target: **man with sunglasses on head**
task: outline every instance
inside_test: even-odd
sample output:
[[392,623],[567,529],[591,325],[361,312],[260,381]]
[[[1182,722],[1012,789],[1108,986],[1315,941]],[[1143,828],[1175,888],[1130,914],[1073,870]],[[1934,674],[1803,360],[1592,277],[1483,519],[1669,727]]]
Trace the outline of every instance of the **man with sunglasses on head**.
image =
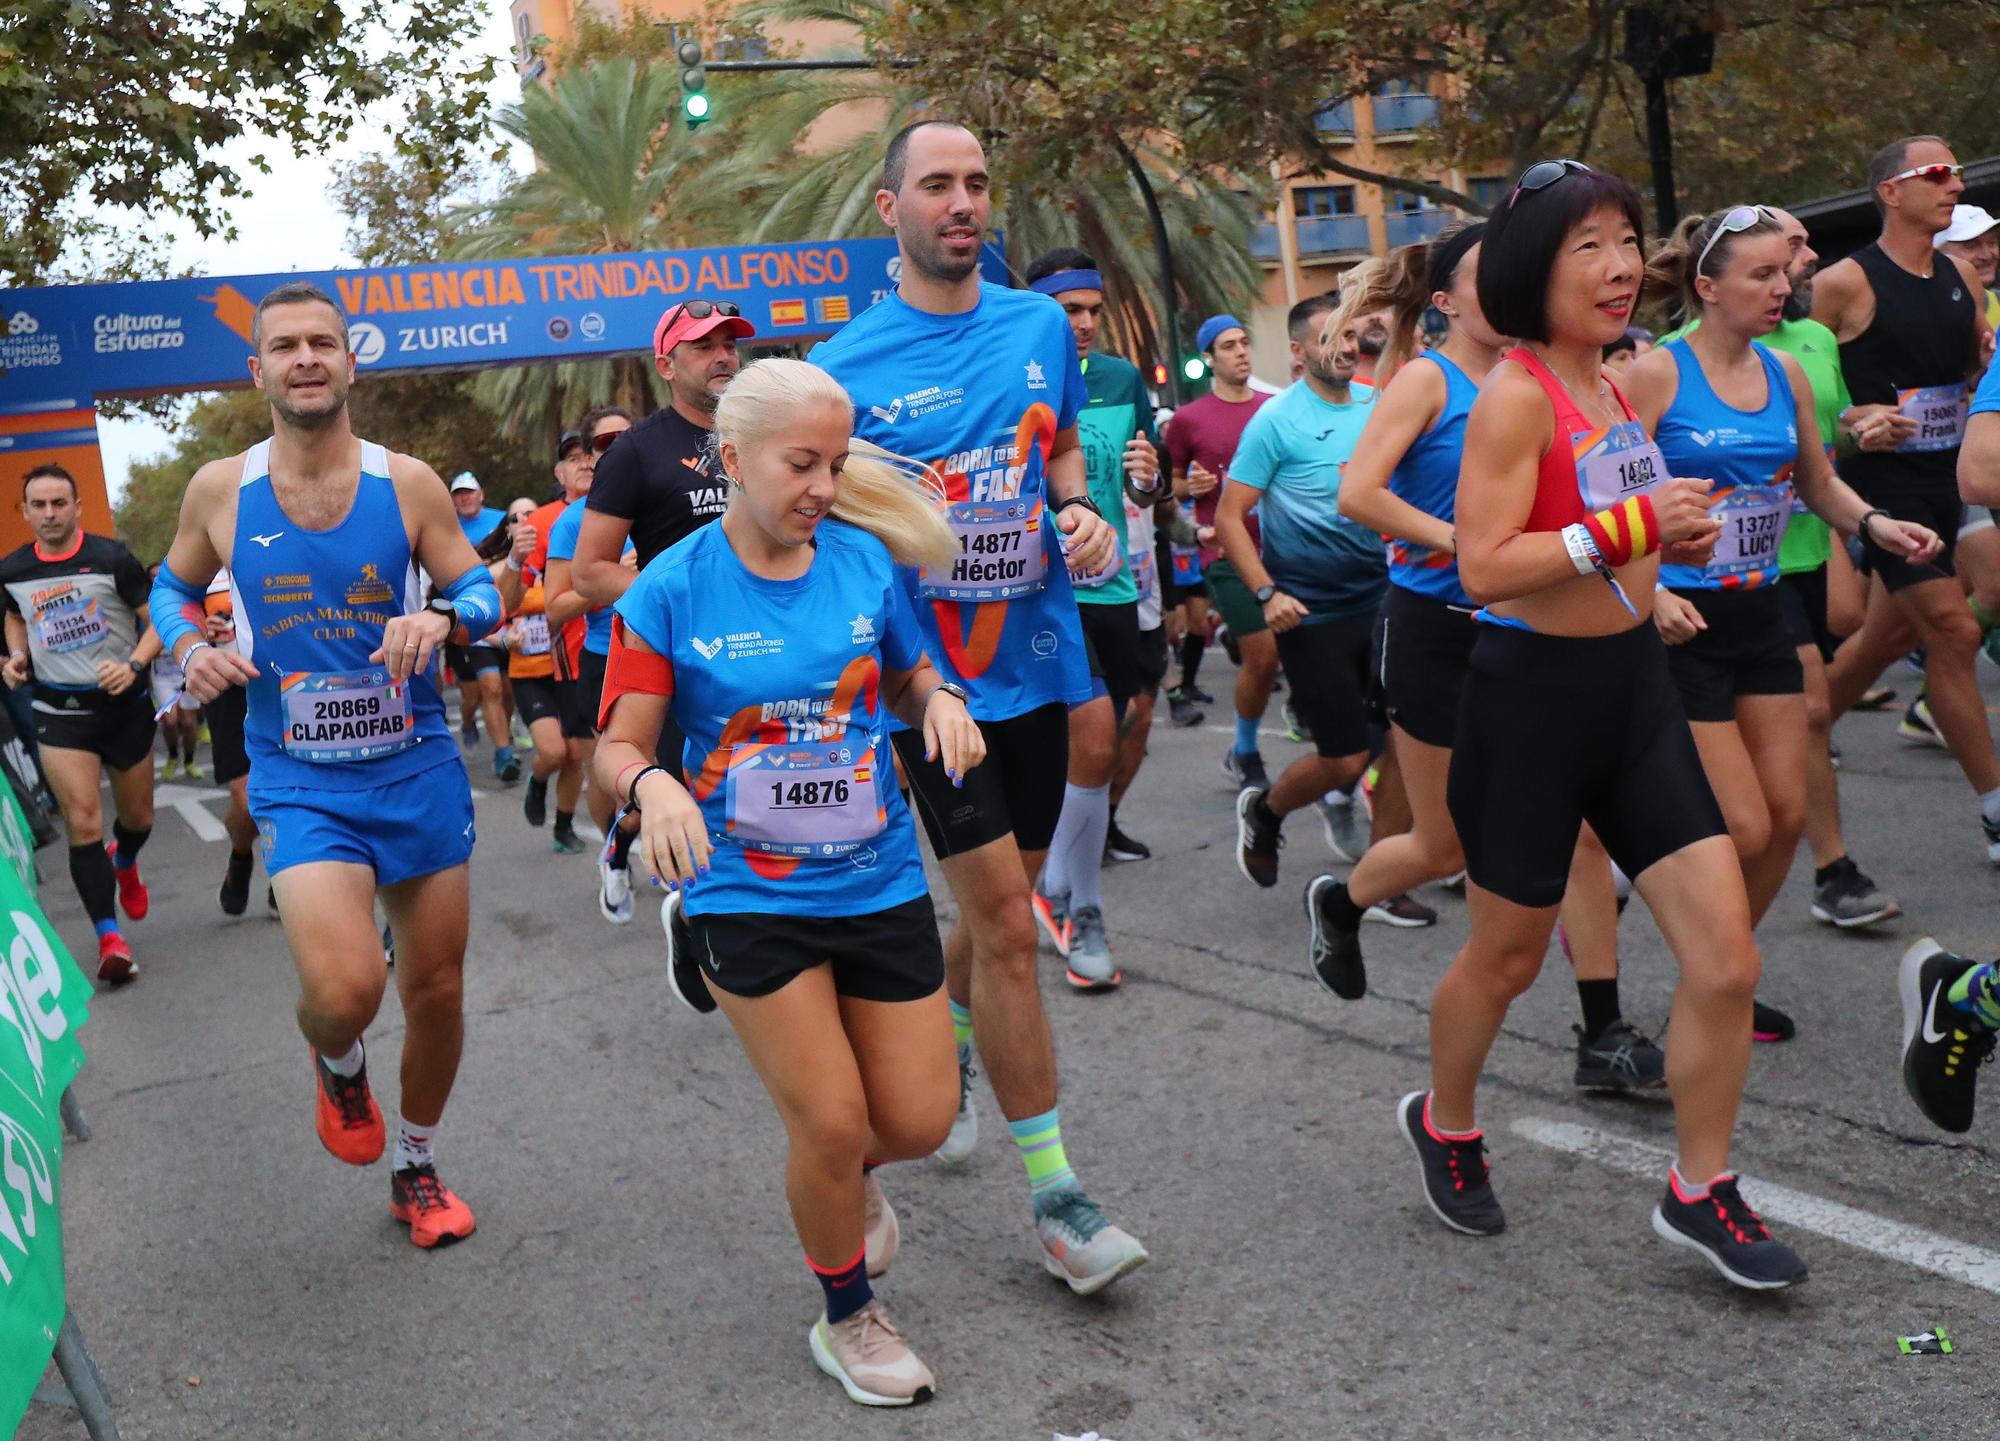
[[[1948,538],[1956,535],[1962,511],[1956,468],[1967,418],[1968,382],[1983,370],[1994,339],[1983,308],[1983,289],[1971,265],[1933,248],[1933,237],[1948,228],[1965,185],[1949,146],[1933,135],[1897,140],[1876,154],[1867,173],[1884,228],[1876,242],[1818,274],[1812,312],[1839,342],[1842,372],[1855,403],[1840,416],[1843,443],[1857,448],[1840,462],[1842,477],[1884,514],[1919,523]],[[1872,574],[1866,622],[1842,648],[1828,671],[1829,707],[1836,718],[1852,705],[1892,659],[1915,642],[1925,648],[1929,712],[1979,799],[1989,861],[2000,865],[2000,769],[1973,667],[1982,635],[1956,576],[1951,539],[1937,557],[1918,564],[1864,541],[1864,568]]]

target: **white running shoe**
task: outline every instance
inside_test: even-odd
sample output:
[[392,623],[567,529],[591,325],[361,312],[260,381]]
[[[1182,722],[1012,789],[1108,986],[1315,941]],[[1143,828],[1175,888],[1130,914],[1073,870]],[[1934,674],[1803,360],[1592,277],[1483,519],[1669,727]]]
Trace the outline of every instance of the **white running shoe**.
[[978,1116],[972,1098],[972,1082],[976,1074],[972,1059],[971,1046],[957,1047],[961,1093],[958,1111],[946,1138],[933,1155],[941,1162],[953,1166],[962,1165],[970,1159],[978,1140]]
[[829,1323],[822,1314],[808,1334],[813,1361],[824,1372],[838,1381],[850,1399],[862,1405],[884,1407],[905,1406],[931,1398],[936,1382],[928,1367],[912,1352],[878,1300],[873,1300],[839,1323]]
[[598,862],[600,879],[599,910],[606,920],[618,925],[629,924],[635,913],[629,869],[614,869],[607,860]]
[[1149,1254],[1136,1238],[1108,1222],[1099,1208],[1078,1189],[1061,1193],[1045,1206],[1037,1207],[1036,1230],[1045,1268],[1079,1295],[1092,1295],[1149,1261]]

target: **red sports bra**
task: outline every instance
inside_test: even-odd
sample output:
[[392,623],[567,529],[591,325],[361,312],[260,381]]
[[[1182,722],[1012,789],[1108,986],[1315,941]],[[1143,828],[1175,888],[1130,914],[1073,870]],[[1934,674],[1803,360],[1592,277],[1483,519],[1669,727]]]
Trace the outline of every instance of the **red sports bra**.
[[1626,420],[1610,426],[1595,425],[1580,412],[1566,387],[1533,352],[1517,346],[1502,357],[1520,364],[1542,386],[1554,410],[1556,435],[1540,459],[1535,499],[1524,529],[1531,532],[1556,532],[1594,512],[1656,488],[1669,477],[1663,456],[1638,420],[1633,407],[1614,383],[1610,386]]

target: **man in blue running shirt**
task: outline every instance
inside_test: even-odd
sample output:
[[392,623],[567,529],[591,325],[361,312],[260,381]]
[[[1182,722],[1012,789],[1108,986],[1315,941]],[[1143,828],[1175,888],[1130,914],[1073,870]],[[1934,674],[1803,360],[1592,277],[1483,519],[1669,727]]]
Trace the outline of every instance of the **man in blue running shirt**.
[[[385,1125],[368,1086],[361,1036],[380,1005],[388,971],[373,911],[378,889],[393,928],[405,1029],[390,1210],[422,1248],[459,1240],[474,1230],[473,1212],[438,1179],[432,1147],[463,1047],[462,982],[474,824],[469,784],[435,681],[434,653],[449,640],[469,644],[500,622],[499,594],[456,521],[444,484],[424,462],[355,437],[345,404],[355,369],[344,313],[313,285],[290,282],[266,295],[256,311],[249,373],[270,400],[273,435],[242,454],[204,465],[185,492],[177,534],[151,592],[156,628],[182,664],[189,692],[206,702],[239,684],[249,692],[244,741],[251,761],[248,795],[302,988],[297,1021],[311,1048],[317,1135],[332,1155],[352,1165],[370,1165],[385,1150]],[[238,647],[225,651],[202,640],[204,588],[223,565],[231,572]],[[437,582],[440,594],[426,605],[419,567]]]
[[[1105,1220],[1068,1166],[1059,1123],[1053,1047],[1039,992],[1031,886],[1054,834],[1065,791],[1069,706],[1087,702],[1092,690],[1070,576],[1099,574],[1118,562],[1117,537],[1089,497],[1077,419],[1087,397],[1074,339],[1061,306],[1047,296],[981,283],[978,265],[990,209],[988,172],[980,141],[960,125],[931,119],[903,128],[889,143],[875,207],[898,241],[897,288],[816,350],[811,358],[841,381],[856,405],[855,435],[932,467],[941,479],[961,554],[949,570],[902,570],[932,662],[966,697],[987,742],[987,759],[965,777],[949,776],[906,731],[894,737],[915,804],[960,911],[945,947],[947,983],[964,1079],[974,1031],[996,1096],[1028,1171],[1045,1266],[1080,1294],[1101,1289],[1148,1259],[1139,1241]],[[977,1131],[968,1088],[941,1159],[965,1160]]]

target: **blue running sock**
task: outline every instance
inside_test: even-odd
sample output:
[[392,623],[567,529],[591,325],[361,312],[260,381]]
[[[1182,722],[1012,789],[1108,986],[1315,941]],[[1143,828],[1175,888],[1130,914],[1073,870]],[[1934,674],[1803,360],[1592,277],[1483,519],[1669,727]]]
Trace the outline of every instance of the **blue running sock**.
[[825,1296],[826,1318],[829,1324],[838,1323],[868,1304],[874,1298],[866,1273],[865,1244],[847,1265],[833,1269],[824,1268],[807,1256],[808,1264],[821,1285]]
[[94,921],[96,934],[101,938],[107,935],[118,933],[120,929],[117,920],[110,918]]
[[1958,1009],[1972,1016],[1987,1029],[2000,1030],[2000,963],[1987,962],[1965,973],[1947,990],[1946,999]]
[[1258,733],[1261,717],[1244,717],[1239,714],[1235,721],[1235,735],[1234,748],[1239,755],[1259,755],[1259,740]]

